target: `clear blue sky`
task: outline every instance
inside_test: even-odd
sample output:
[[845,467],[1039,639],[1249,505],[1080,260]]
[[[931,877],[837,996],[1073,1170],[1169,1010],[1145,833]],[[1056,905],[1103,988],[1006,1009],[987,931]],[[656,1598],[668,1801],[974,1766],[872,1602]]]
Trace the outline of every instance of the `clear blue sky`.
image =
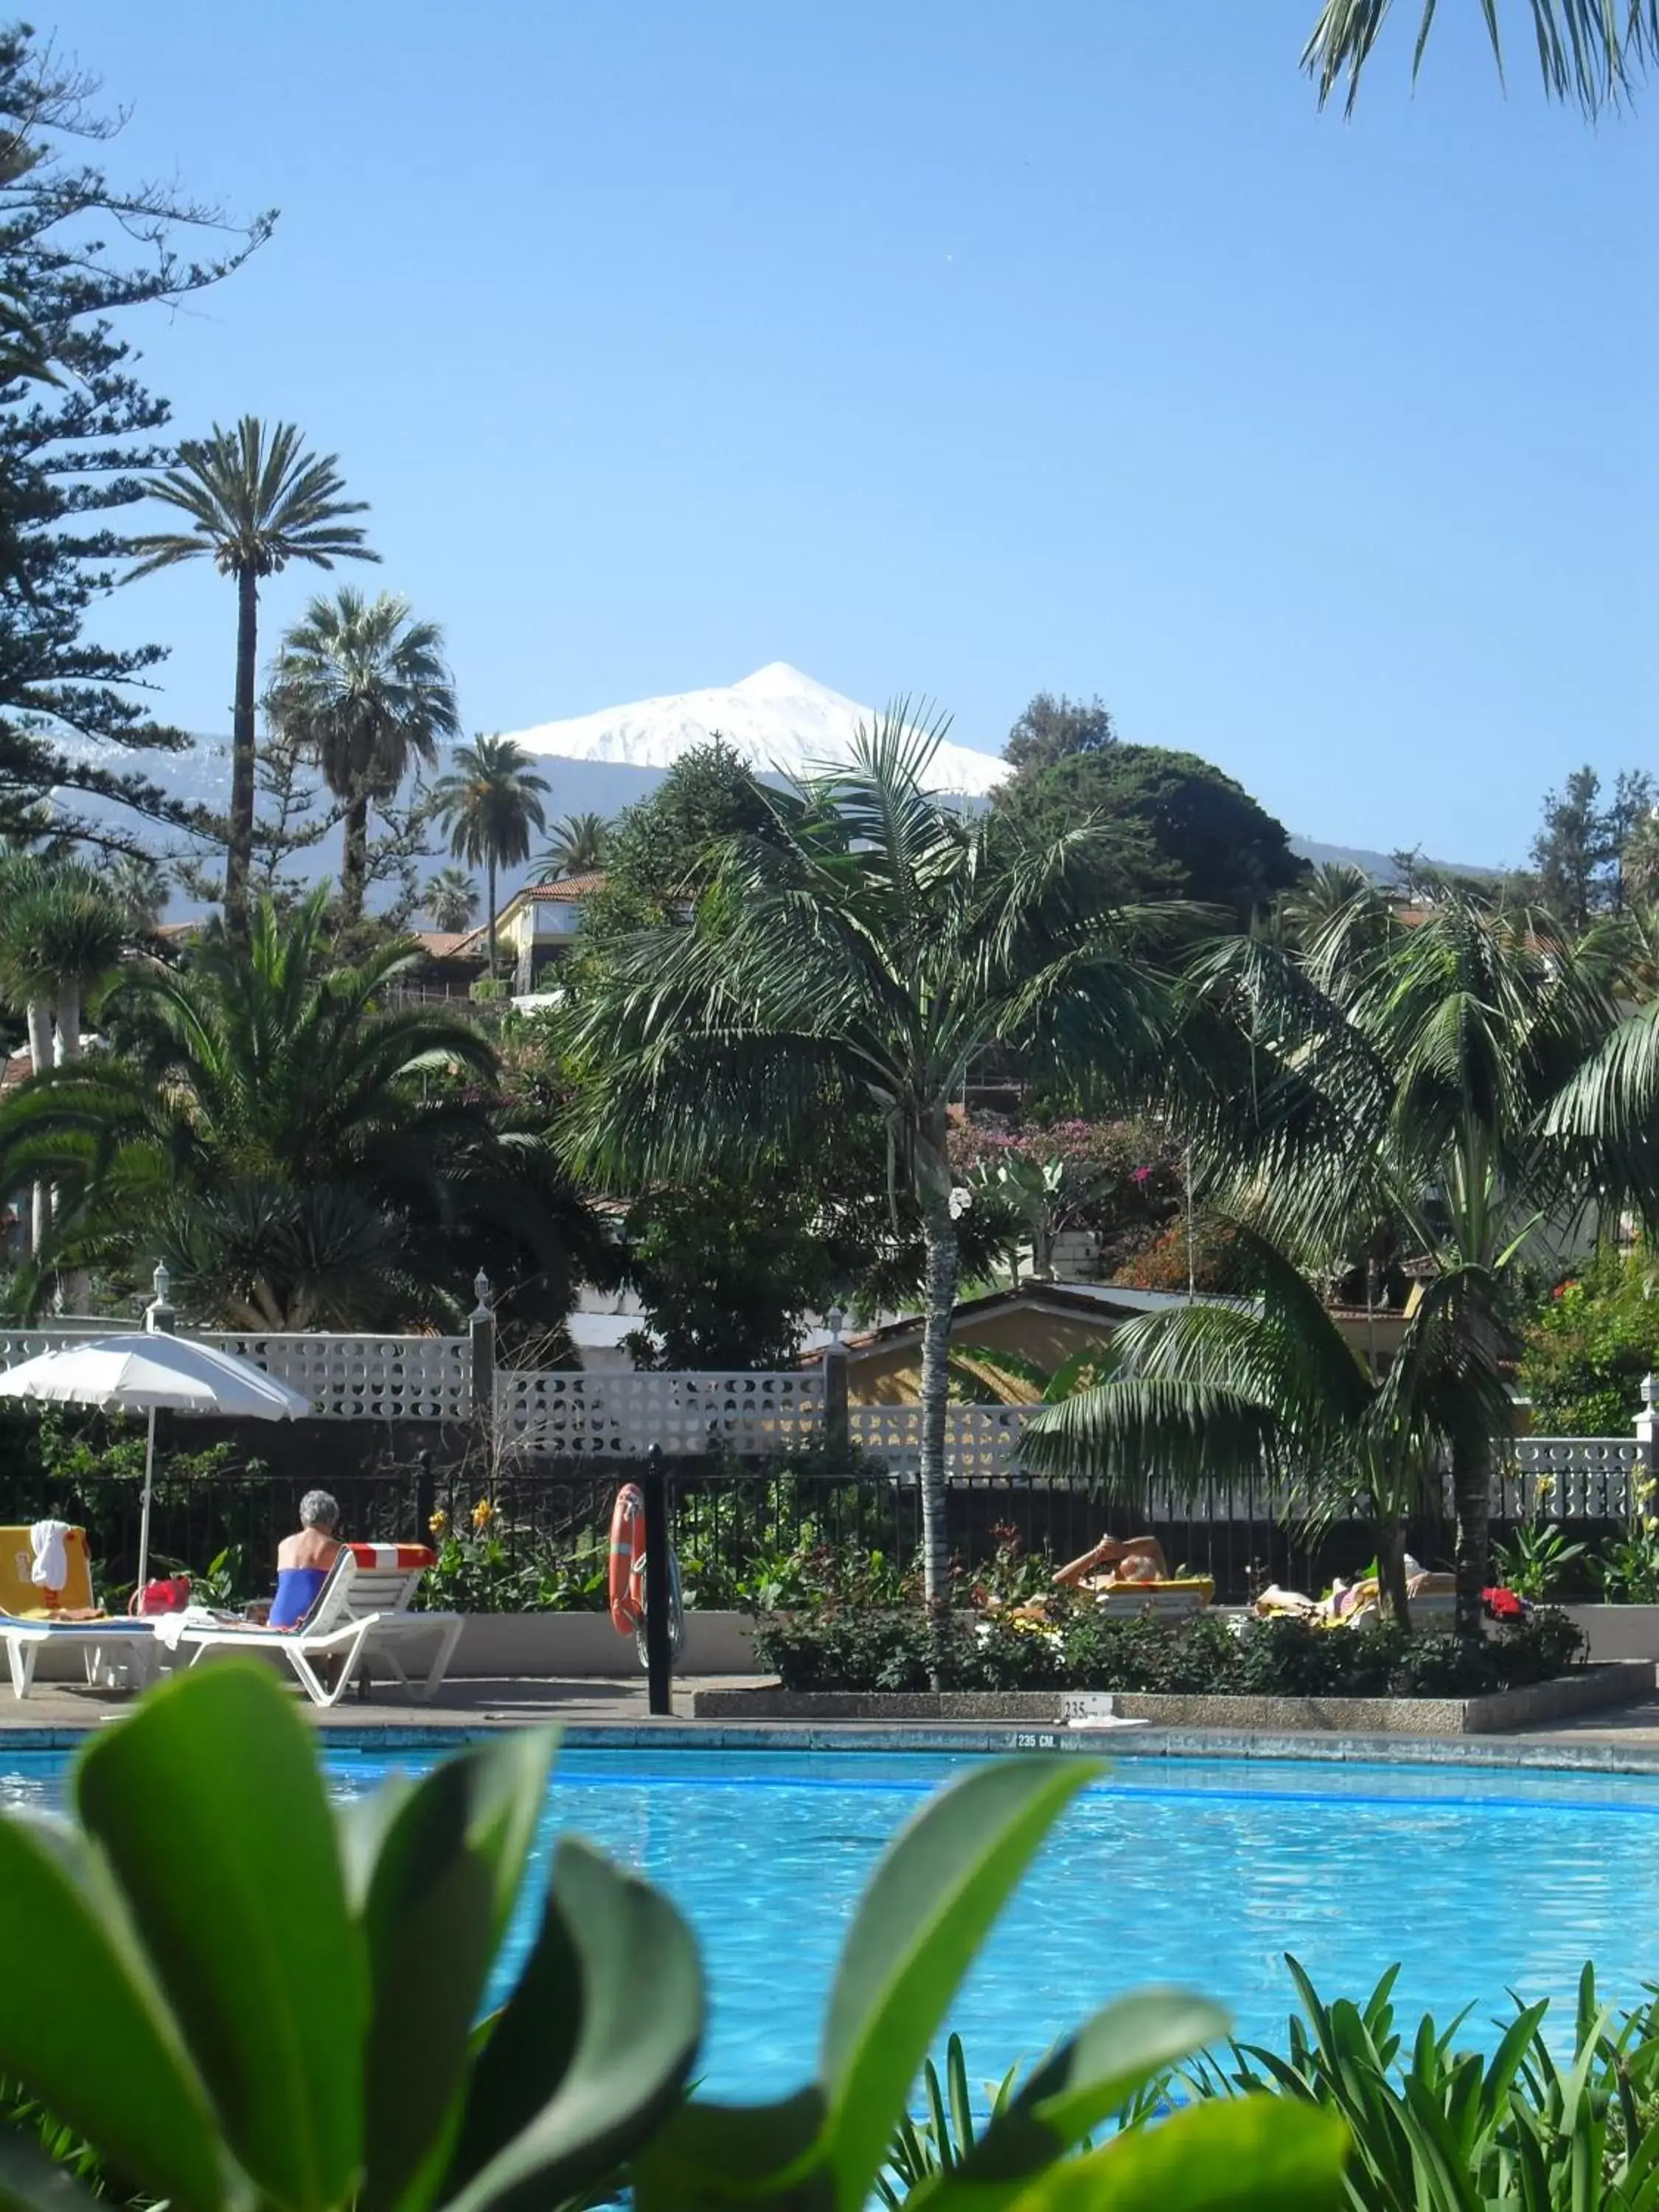
[[[1595,129],[1545,101],[1513,0],[1507,100],[1479,41],[1473,0],[1447,0],[1416,97],[1407,84],[1413,9],[1399,8],[1352,124],[1317,112],[1296,58],[1317,1],[850,0],[813,9],[764,0],[293,1],[259,9],[212,0],[73,0],[57,34],[135,112],[111,162],[282,220],[271,245],[194,313],[146,329],[147,369],[186,433],[247,410],[296,420],[370,502],[381,579],[445,625],[470,727],[506,728],[738,677],[778,658],[866,702],[921,691],[954,712],[957,737],[994,750],[1036,689],[1103,695],[1127,737],[1203,752],[1309,835],[1471,860],[1521,858],[1545,787],[1581,760],[1659,766],[1654,109]],[[168,640],[167,708],[196,729],[228,725],[232,592],[204,567],[137,586],[105,620],[108,632]],[[324,580],[292,571],[267,592],[269,636]]]

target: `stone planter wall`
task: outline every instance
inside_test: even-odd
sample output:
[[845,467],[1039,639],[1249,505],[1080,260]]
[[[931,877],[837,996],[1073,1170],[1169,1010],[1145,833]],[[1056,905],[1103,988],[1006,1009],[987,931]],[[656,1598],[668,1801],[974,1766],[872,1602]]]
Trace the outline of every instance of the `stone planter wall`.
[[[641,1671],[633,1637],[619,1635],[605,1613],[571,1613],[479,1614],[467,1616],[449,1674],[462,1678],[629,1677]],[[686,1649],[676,1671],[684,1675],[757,1675],[760,1671],[751,1650],[753,1624],[745,1613],[692,1611],[686,1613]]]
[[1589,1637],[1588,1659],[1594,1663],[1634,1659],[1659,1662],[1659,1605],[1568,1604],[1562,1608]]
[[[1397,1734],[1422,1736],[1490,1734],[1542,1724],[1576,1713],[1633,1702],[1653,1693],[1651,1663],[1628,1662],[1584,1668],[1547,1684],[1469,1699],[1306,1698],[1116,1693],[1112,1702],[1115,1716],[1160,1727],[1272,1733]],[[696,1692],[692,1707],[696,1718],[819,1721],[998,1721],[1052,1727],[1060,1722],[1062,1693],[1057,1692],[915,1693],[792,1692],[771,1686]]]

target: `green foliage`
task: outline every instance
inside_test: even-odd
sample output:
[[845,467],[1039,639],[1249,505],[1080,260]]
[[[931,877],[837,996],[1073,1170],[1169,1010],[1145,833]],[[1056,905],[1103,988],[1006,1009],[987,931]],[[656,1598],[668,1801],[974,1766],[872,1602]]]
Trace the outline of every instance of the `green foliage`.
[[535,864],[539,882],[560,881],[603,870],[607,861],[611,825],[596,812],[588,811],[567,817],[551,825],[552,843]]
[[815,1184],[787,1167],[738,1179],[708,1174],[651,1191],[633,1202],[625,1222],[627,1273],[640,1297],[641,1325],[626,1341],[637,1364],[673,1370],[779,1370],[791,1365],[799,1353],[806,1313],[835,1304],[855,1264],[854,1255],[826,1222]]
[[[938,1323],[953,1307],[963,1260],[947,1151],[951,1106],[975,1057],[994,1046],[1089,1069],[1117,1087],[1155,1054],[1170,994],[1147,964],[1150,918],[1105,910],[1090,896],[1091,828],[1044,843],[941,803],[924,785],[945,722],[920,728],[902,700],[856,740],[853,762],[781,794],[761,793],[771,817],[769,835],[729,840],[690,923],[630,936],[580,980],[563,1034],[576,1091],[564,1133],[584,1170],[614,1181],[679,1182],[714,1170],[741,1177],[769,1147],[862,1112],[878,1119],[885,1145],[888,1190],[909,1195],[923,1230],[927,1309]],[[945,1330],[924,1332],[920,1467],[927,1594],[936,1600],[945,1570]]]
[[349,927],[361,917],[367,880],[369,808],[393,800],[414,760],[435,766],[441,744],[459,735],[459,726],[451,673],[443,659],[443,635],[436,623],[414,620],[407,599],[383,592],[371,601],[349,585],[331,598],[317,597],[283,641],[266,696],[266,714],[285,741],[319,767],[326,786],[344,807],[341,900],[343,921]]
[[1131,1120],[1099,1122],[1071,1115],[1018,1125],[986,1114],[953,1126],[949,1140],[952,1175],[975,1192],[975,1205],[1000,1200],[1014,1218],[1016,1236],[1030,1243],[1036,1273],[1052,1273],[1054,1239],[1069,1229],[1090,1229],[1098,1239],[1100,1279],[1128,1279],[1122,1271],[1181,1207],[1182,1189],[1181,1156],[1166,1131],[1151,1123]]
[[1108,1615],[1092,1603],[1054,1601],[1049,1623],[1017,1620],[1006,1612],[936,1624],[901,1613],[831,1603],[792,1619],[763,1620],[756,1639],[757,1654],[791,1691],[914,1692],[927,1688],[934,1675],[943,1688],[997,1691],[1054,1687],[1164,1694],[1301,1697],[1469,1697],[1554,1678],[1581,1655],[1584,1638],[1565,1614],[1547,1610],[1481,1639],[1409,1634],[1389,1624],[1359,1631],[1320,1629],[1288,1618],[1247,1622],[1240,1633],[1216,1613],[1176,1621]]
[[1519,1523],[1510,1543],[1494,1543],[1493,1553],[1494,1571],[1501,1584],[1523,1598],[1537,1601],[1550,1598],[1560,1585],[1569,1569],[1588,1554],[1588,1546],[1581,1541],[1569,1541],[1557,1524],[1532,1522]]
[[532,766],[532,757],[513,738],[480,734],[471,744],[455,748],[451,770],[437,781],[429,794],[434,814],[448,829],[451,853],[471,864],[484,866],[486,872],[486,918],[489,968],[493,975],[496,959],[497,870],[518,865],[528,858],[532,832],[546,829],[543,796],[549,787],[546,779]]
[[1028,774],[1047,769],[1070,757],[1096,753],[1118,742],[1110,712],[1097,694],[1088,703],[1042,691],[1033,697],[1013,726],[1003,749],[1003,757],[1018,772]]
[[[1529,0],[1530,27],[1546,92],[1558,100],[1574,99],[1589,117],[1626,102],[1649,64],[1659,58],[1659,0],[1628,0],[1628,5],[1608,5],[1607,0]],[[1347,110],[1352,113],[1361,79],[1388,12],[1387,0],[1325,0],[1303,54],[1303,65],[1317,83],[1322,106],[1346,78]],[[1422,65],[1436,17],[1437,0],[1420,0],[1412,65],[1413,78]],[[1504,68],[1499,11],[1491,0],[1483,0],[1481,15],[1500,77]]]
[[1048,839],[1093,818],[1110,826],[1115,843],[1111,867],[1119,874],[1118,897],[1182,896],[1231,913],[1241,925],[1298,881],[1306,866],[1291,850],[1288,832],[1233,780],[1194,754],[1143,745],[1115,743],[1060,758],[1051,765],[1018,775],[999,788],[994,803],[997,816],[1030,836]]
[[[38,1466],[50,1511],[87,1528],[94,1571],[103,1577],[100,1595],[105,1602],[124,1603],[132,1583],[121,1578],[125,1547],[134,1527],[134,1505],[143,1479],[146,1429],[140,1419],[44,1406],[8,1425],[6,1444],[16,1464]],[[222,1528],[252,1507],[255,1516],[269,1491],[270,1468],[227,1441],[194,1451],[168,1450],[159,1455],[153,1492],[161,1527],[170,1509],[205,1495],[212,1500],[213,1525]],[[263,1559],[250,1562],[242,1542],[221,1546],[206,1567],[153,1553],[155,1571],[189,1572],[204,1602],[229,1604],[270,1590],[272,1563]]]
[[479,1500],[459,1527],[444,1510],[434,1516],[431,1533],[437,1546],[437,1563],[424,1579],[419,1601],[426,1609],[476,1613],[605,1610],[608,1601],[608,1531],[598,1526],[579,1530],[568,1540],[554,1542],[514,1526],[487,1500]]
[[578,957],[644,929],[678,921],[707,884],[714,852],[733,836],[769,835],[773,818],[764,793],[745,761],[719,738],[690,749],[674,763],[656,788],[611,825],[604,844],[605,884],[582,902]]
[[[889,1194],[886,1146],[874,1115],[834,1109],[827,1101],[824,1117],[761,1148],[741,1175],[709,1169],[675,1182],[656,1183],[634,1199],[623,1224],[622,1273],[640,1298],[641,1325],[626,1341],[638,1364],[676,1370],[787,1369],[799,1357],[808,1315],[830,1310],[881,1311],[913,1305],[924,1287],[925,1258],[921,1209],[909,1188]],[[957,1225],[964,1273],[970,1279],[988,1269],[1006,1247],[1009,1217],[989,1200],[976,1203]]]
[[1521,1328],[1522,1348],[1516,1380],[1531,1405],[1533,1429],[1542,1435],[1628,1435],[1643,1378],[1659,1364],[1659,1301],[1653,1295],[1651,1256],[1638,1250],[1628,1254],[1603,1253],[1594,1258],[1577,1278],[1561,1283]]
[[[143,1277],[164,1255],[188,1310],[237,1328],[381,1327],[447,1315],[482,1260],[498,1285],[528,1279],[556,1320],[568,1309],[568,1256],[586,1220],[545,1144],[493,1110],[494,1053],[475,1023],[428,1006],[394,1006],[387,1000],[419,954],[404,942],[347,968],[331,958],[319,892],[286,924],[264,905],[248,939],[211,935],[181,970],[153,963],[125,972],[119,999],[133,1047],[56,1070],[11,1093],[0,1114],[0,1187],[37,1174],[56,1185],[61,1199],[45,1259]],[[51,1285],[40,1267],[21,1287],[37,1305]]]
[[[98,82],[20,22],[0,31],[0,106],[6,155],[0,165],[0,283],[21,319],[44,332],[58,381],[45,385],[8,358],[0,368],[0,836],[39,830],[51,794],[52,830],[69,836],[92,823],[76,803],[82,795],[116,799],[149,819],[194,823],[197,811],[179,805],[128,764],[138,748],[176,749],[188,741],[153,720],[155,669],[166,654],[160,645],[102,646],[86,632],[131,544],[124,518],[142,494],[139,473],[161,461],[169,406],[140,382],[130,331],[154,302],[175,307],[232,273],[270,233],[270,216],[237,227],[168,187],[110,179],[94,156],[127,118],[98,112]],[[131,836],[95,807],[100,841]],[[193,258],[210,229],[219,234],[213,252]]]
[[[505,2004],[479,2022],[490,1972],[529,1872],[554,1741],[548,1730],[508,1734],[332,1815],[318,1769],[315,1736],[264,1670],[234,1662],[176,1679],[82,1753],[74,1780],[76,1830],[0,1818],[0,1876],[15,1922],[9,1972],[0,1979],[0,2063],[14,2128],[0,2137],[0,2194],[16,2212],[73,2212],[93,2197],[74,2171],[186,2211],[532,2212],[629,2187],[640,2212],[714,2212],[739,2205],[861,2212],[884,2170],[925,2056],[984,1938],[1061,1811],[1099,1769],[1082,1759],[997,1759],[970,1772],[910,1822],[880,1863],[850,1928],[828,2008],[817,2078],[779,2103],[725,2107],[686,2097],[705,2022],[696,1943],[667,1899],[568,1835],[556,1844],[534,1945]],[[1225,2031],[1224,2016],[1198,1997],[1158,1990],[1111,2004],[1046,2058],[983,2127],[919,2179],[912,2201],[948,2212],[1157,2202],[1162,2212],[1336,2206],[1346,2136],[1333,2118],[1274,2094],[1140,2125],[1150,2083]],[[1098,2149],[1082,2148],[1121,2115],[1130,2121]],[[87,1990],[97,1991],[99,2033],[86,2033]]]
[[1590,1562],[1590,1572],[1606,1601],[1612,1603],[1659,1604],[1659,1522],[1639,1516],[1632,1520],[1623,1535],[1611,1540]]
[[1491,2056],[1457,2046],[1464,2014],[1443,2027],[1425,2014],[1408,2039],[1397,2027],[1392,1992],[1400,1969],[1391,1966],[1364,2001],[1324,2002],[1295,1959],[1287,1960],[1301,2003],[1289,2022],[1289,2055],[1233,2045],[1230,2062],[1212,2057],[1173,2072],[1165,2094],[1183,2100],[1290,2095],[1342,2120],[1349,2138],[1344,2203],[1358,2212],[1642,2212],[1659,2204],[1659,2131],[1652,2124],[1659,2075],[1659,2004],[1622,2014],[1600,2002],[1591,1966],[1582,1972],[1570,2051],[1546,2034],[1547,2004],[1520,2005]]

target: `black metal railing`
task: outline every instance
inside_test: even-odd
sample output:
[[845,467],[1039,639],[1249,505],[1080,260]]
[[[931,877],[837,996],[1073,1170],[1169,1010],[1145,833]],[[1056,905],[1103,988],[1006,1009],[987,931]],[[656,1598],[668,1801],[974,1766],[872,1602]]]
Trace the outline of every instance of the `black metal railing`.
[[[497,1608],[603,1606],[610,1522],[617,1485],[640,1472],[631,1462],[545,1462],[491,1468],[486,1456],[436,1468],[425,1452],[353,1472],[231,1467],[157,1473],[150,1552],[157,1570],[178,1563],[200,1579],[222,1560],[218,1591],[230,1598],[270,1590],[277,1543],[296,1527],[302,1492],[319,1480],[338,1498],[347,1536],[378,1541],[458,1541],[441,1602]],[[848,1596],[893,1589],[914,1566],[921,1542],[921,1495],[915,1480],[864,1465],[854,1474],[809,1455],[796,1464],[679,1459],[667,1463],[672,1534],[690,1601],[711,1608],[754,1604],[770,1589],[844,1588]],[[1087,1485],[1013,1475],[951,1483],[946,1522],[951,1555],[965,1577],[977,1577],[1000,1549],[1061,1563],[1085,1551],[1103,1533],[1155,1534],[1173,1569],[1212,1576],[1221,1601],[1240,1603],[1266,1580],[1314,1592],[1367,1565],[1374,1540],[1361,1516],[1329,1521],[1315,1532],[1283,1516],[1266,1490],[1215,1487],[1178,1509],[1151,1495],[1144,1504],[1103,1504]],[[48,1474],[16,1461],[0,1466],[0,1524],[22,1525],[52,1516],[86,1526],[104,1595],[122,1600],[137,1574],[141,1489],[137,1475]],[[1449,1521],[1431,1516],[1412,1524],[1408,1546],[1426,1566],[1449,1567],[1454,1538]],[[1618,1524],[1612,1517],[1563,1519],[1565,1534],[1598,1540]]]

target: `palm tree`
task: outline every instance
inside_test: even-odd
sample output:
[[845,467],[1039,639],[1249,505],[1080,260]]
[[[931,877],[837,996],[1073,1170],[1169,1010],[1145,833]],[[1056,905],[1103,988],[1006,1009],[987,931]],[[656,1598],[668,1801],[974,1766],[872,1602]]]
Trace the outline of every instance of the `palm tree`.
[[1445,1436],[1466,1424],[1498,1434],[1508,1418],[1508,1395],[1496,1370],[1469,1373],[1462,1363],[1455,1316],[1462,1289],[1454,1273],[1438,1277],[1410,1317],[1394,1363],[1378,1377],[1360,1365],[1303,1269],[1244,1220],[1228,1224],[1248,1250],[1262,1291],[1250,1304],[1192,1305],[1130,1320],[1094,1358],[1094,1373],[1045,1391],[1024,1434],[1021,1455],[1034,1471],[1089,1475],[1109,1496],[1145,1510],[1149,1473],[1165,1495],[1191,1496],[1211,1484],[1267,1484],[1285,1511],[1311,1521],[1363,1502],[1372,1520],[1384,1611],[1408,1626],[1405,1557],[1407,1518],[1435,1489]]
[[[129,918],[97,871],[81,861],[22,855],[9,860],[0,884],[0,991],[25,1012],[32,1066],[35,1072],[73,1065],[81,1057],[82,1008],[86,997],[108,978],[120,959],[131,933]],[[58,1204],[46,1181],[35,1181],[31,1206],[31,1248],[38,1254],[45,1245],[49,1213]]]
[[232,775],[224,896],[226,922],[234,933],[245,933],[254,813],[256,750],[255,714],[258,581],[298,560],[328,570],[339,559],[379,560],[366,545],[364,529],[343,519],[367,510],[367,502],[344,500],[334,455],[319,457],[303,452],[298,428],[280,422],[269,432],[260,419],[248,415],[231,431],[215,426],[208,440],[182,442],[174,465],[147,483],[149,495],[186,516],[189,528],[137,538],[132,549],[141,556],[128,580],[189,560],[210,556],[219,572],[236,580],[238,603]]
[[538,882],[552,882],[599,871],[604,866],[611,825],[595,811],[584,811],[566,817],[553,826],[553,842],[537,863]]
[[348,585],[331,599],[319,596],[283,641],[267,695],[267,712],[283,736],[319,766],[328,787],[345,805],[341,885],[343,920],[353,924],[362,915],[366,878],[368,808],[395,795],[414,757],[428,766],[436,764],[440,743],[459,735],[459,725],[452,678],[443,657],[443,635],[435,623],[412,620],[407,599],[386,592],[371,600]]
[[1388,902],[1369,877],[1356,866],[1343,863],[1323,863],[1313,866],[1301,882],[1282,896],[1278,908],[1294,942],[1310,943],[1336,915],[1348,909],[1357,913],[1362,908],[1371,917],[1380,935],[1389,917]]
[[765,793],[769,829],[720,848],[690,926],[641,933],[599,965],[562,1016],[576,1094],[567,1131],[576,1158],[599,1175],[678,1177],[750,1164],[758,1152],[802,1123],[872,1107],[885,1124],[890,1189],[908,1186],[921,1212],[925,1254],[920,1481],[927,1601],[936,1608],[946,1599],[945,1443],[950,1331],[960,1269],[957,1212],[946,1146],[949,1112],[971,1059],[992,1044],[1092,1066],[1104,1084],[1127,1089],[1155,1049],[1165,996],[1139,955],[1146,919],[1101,911],[1089,895],[1098,830],[1092,824],[1041,846],[994,817],[967,817],[927,793],[922,783],[945,722],[919,729],[902,702],[857,741],[854,762],[782,793]]
[[531,756],[514,739],[482,735],[453,754],[454,768],[432,788],[434,811],[450,830],[450,850],[459,858],[486,868],[489,969],[492,976],[495,969],[496,878],[498,867],[516,866],[528,858],[532,830],[544,831],[546,823],[540,795],[550,788],[545,779],[530,769]]
[[[1589,115],[1628,96],[1632,78],[1659,58],[1659,0],[1529,0],[1531,27],[1547,91],[1556,98],[1574,97]],[[1322,106],[1346,76],[1347,108],[1352,112],[1363,73],[1388,12],[1388,0],[1326,0],[1303,55],[1303,64],[1317,81]],[[1413,76],[1420,67],[1437,10],[1437,0],[1422,0],[1413,64]],[[1504,58],[1494,0],[1478,0],[1495,59],[1501,75]]]
[[950,1353],[950,1375],[957,1399],[976,1404],[1033,1407],[1057,1404],[1093,1387],[1104,1375],[1109,1364],[1109,1346],[1104,1339],[1079,1349],[1053,1369],[1004,1347],[973,1343],[961,1345]]
[[[1594,1185],[1573,1155],[1600,1146],[1595,1174],[1610,1186],[1614,1118],[1584,1073],[1614,1022],[1611,962],[1594,945],[1575,945],[1551,917],[1456,890],[1417,926],[1390,920],[1380,939],[1368,898],[1339,910],[1300,954],[1238,939],[1208,952],[1194,975],[1198,1006],[1186,1049],[1207,1072],[1210,1097],[1195,1131],[1202,1180],[1281,1251],[1328,1258],[1364,1246],[1383,1223],[1397,1224],[1437,1317],[1443,1367],[1462,1376],[1461,1389],[1435,1398],[1457,1512],[1458,1626],[1473,1632],[1489,1566],[1488,1507],[1495,1461],[1516,1420],[1507,1381],[1522,1263],[1546,1256],[1545,1231],[1571,1228]],[[1570,1142],[1561,1116],[1580,1102]]]
[[210,937],[178,970],[151,961],[128,971],[125,988],[130,1030],[147,1040],[137,1058],[107,1054],[58,1066],[23,1085],[0,1112],[0,1181],[43,1172],[64,1194],[52,1228],[56,1258],[140,1273],[160,1251],[197,1309],[244,1328],[368,1325],[437,1310],[449,1264],[440,1231],[451,1213],[451,1177],[472,1158],[485,1127],[483,1107],[449,1076],[489,1081],[496,1059],[474,1024],[428,1007],[388,1008],[387,990],[420,955],[413,946],[384,948],[357,969],[330,966],[319,890],[286,922],[263,903],[247,939]]
[[479,899],[476,880],[455,866],[448,866],[438,871],[426,881],[423,904],[435,930],[454,933],[467,930],[474,921]]

